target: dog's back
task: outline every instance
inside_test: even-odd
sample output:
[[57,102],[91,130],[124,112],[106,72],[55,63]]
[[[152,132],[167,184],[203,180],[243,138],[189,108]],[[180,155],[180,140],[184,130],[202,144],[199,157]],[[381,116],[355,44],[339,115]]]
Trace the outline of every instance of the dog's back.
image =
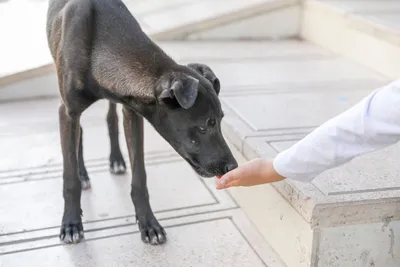
[[[74,34],[74,40],[84,41],[88,45],[87,48],[91,47],[95,48],[101,46],[106,42],[107,49],[113,48],[121,50],[121,49],[132,50],[134,47],[137,51],[141,47],[149,49],[149,45],[153,48],[157,47],[142,30],[140,25],[121,0],[50,0],[47,16],[47,36],[51,52],[54,58],[57,52],[57,48],[63,39],[62,36],[68,34]],[[96,31],[96,29],[101,29],[101,31]],[[65,37],[65,40],[71,40]],[[125,51],[117,51],[121,53]]]
[[[59,69],[72,69],[79,71],[79,75],[86,74],[80,79],[85,79],[88,83],[93,85],[89,90],[96,88],[93,94],[102,97],[101,87],[113,87],[110,85],[122,82],[110,74],[117,72],[126,74],[121,76],[130,77],[130,81],[140,82],[139,76],[145,73],[155,73],[163,69],[165,65],[169,65],[174,61],[148,37],[142,30],[139,24],[121,0],[50,0],[49,4],[47,26],[48,45],[55,62]],[[66,66],[61,65],[61,56],[69,62],[62,61]],[[107,80],[103,79],[107,75]]]

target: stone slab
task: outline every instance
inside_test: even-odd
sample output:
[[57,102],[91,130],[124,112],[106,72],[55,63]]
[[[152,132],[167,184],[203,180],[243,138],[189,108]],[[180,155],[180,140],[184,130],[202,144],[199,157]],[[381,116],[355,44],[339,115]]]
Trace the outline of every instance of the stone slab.
[[[352,194],[357,193],[362,193],[384,191],[396,191],[400,189],[400,180],[398,179],[400,171],[399,157],[400,155],[400,143],[387,148],[365,155],[359,157],[344,165],[323,173],[314,179],[313,184],[326,195]],[[274,142],[270,144],[280,152],[294,144],[297,141],[284,141],[280,142]]]
[[[0,147],[2,151],[7,151],[7,155],[0,164],[0,171],[11,170],[18,168],[36,167],[51,164],[56,164],[62,162],[61,146],[58,132],[54,131],[53,132],[32,134],[33,135],[25,135],[17,137],[3,137],[0,142]],[[90,127],[84,128],[84,156],[85,160],[102,160],[108,159],[110,151],[110,144],[105,122],[102,122],[103,126],[95,127]],[[147,125],[145,129],[146,134],[145,141],[145,152],[146,156],[156,153],[161,153],[176,154],[167,142],[159,136],[160,135]],[[127,148],[124,134],[120,132],[119,140],[121,149],[128,163]],[[21,153],[17,147],[25,147],[24,153]],[[123,131],[122,125],[119,131]]]
[[[335,56],[327,51],[305,42],[282,41],[276,42],[253,42],[249,41],[233,42],[172,42],[165,41],[158,42],[163,49],[175,59],[182,64],[186,64],[190,62],[203,62],[212,65],[214,69],[220,77],[223,87],[223,93],[238,87],[235,85],[236,79],[233,79],[231,74],[232,70],[230,65],[225,66],[224,63],[231,61],[238,62],[251,60],[255,61],[266,60],[270,60],[274,61],[278,60],[287,59],[297,60],[306,58],[311,59],[329,59]],[[0,98],[3,102],[18,99],[40,97],[58,96],[59,92],[57,78],[54,70],[43,70],[36,75],[26,80],[17,81],[10,84],[0,85]],[[217,60],[219,66],[214,66]],[[257,87],[264,84],[256,84]],[[251,79],[255,77],[247,77]]]
[[[9,114],[0,118],[0,150],[7,151],[7,157],[3,158],[0,163],[0,176],[4,176],[1,171],[38,167],[46,165],[58,164],[62,162],[61,146],[59,137],[58,114],[59,99],[49,99],[47,100],[9,103],[0,105],[0,114]],[[106,120],[106,116],[108,108],[106,101],[99,101],[90,107],[82,116],[81,122],[84,133],[83,137],[84,149],[84,158],[88,161],[102,161],[108,167],[107,161],[110,151],[110,145]],[[176,154],[171,147],[154,129],[151,125],[145,122],[145,151],[147,156],[153,156],[158,153],[168,156]],[[128,155],[122,122],[123,118],[121,110],[121,106],[118,106],[119,118],[119,140],[121,149],[125,157],[126,162],[128,162]],[[18,149],[15,149],[19,147],[24,147],[24,154]]]
[[307,58],[307,55],[299,59],[286,57],[276,60],[260,60],[254,59],[231,62],[212,62],[212,67],[221,79],[221,83],[225,88],[233,87],[238,88],[259,87],[266,84],[278,86],[284,84],[296,84],[302,87],[311,85],[311,83],[319,83],[326,82],[327,86],[331,81],[344,80],[363,80],[361,79],[378,80],[383,78],[362,68],[359,68],[354,64],[342,58]]
[[19,75],[9,76],[10,77],[15,77],[10,79],[6,78],[2,78],[0,82],[0,100],[4,103],[17,99],[23,100],[24,99],[57,96],[59,95],[58,84],[57,77],[55,71],[46,68],[42,69],[38,69],[36,74],[26,74],[26,78],[23,74]]
[[316,83],[318,87],[324,89],[323,84],[329,88],[329,82],[336,83],[340,76],[342,79],[361,80],[367,78],[371,80],[378,79],[381,77],[373,75],[368,77],[367,71],[356,68],[344,60],[339,58],[308,58],[304,55],[301,59],[283,58],[276,60],[244,60],[233,62],[210,62],[214,71],[218,74],[221,79],[222,88],[223,92],[232,90],[239,91],[244,90],[249,91],[262,88],[267,89],[276,89],[301,88],[310,87],[310,83]]
[[[340,54],[392,79],[397,79],[399,71],[398,63],[400,56],[400,37],[395,10],[374,13],[372,17],[369,12],[363,13],[352,12],[342,6],[336,5],[337,2],[333,3],[324,1],[305,1],[303,6],[302,27],[299,35],[304,39],[310,41],[334,52]],[[382,3],[381,8],[390,9],[390,6],[385,7],[385,1],[372,1]],[[366,5],[369,1],[358,1],[360,6]],[[336,42],[339,38],[342,42]],[[390,1],[394,3],[397,1]]]
[[246,123],[256,132],[291,128],[292,129],[310,127],[314,127],[319,125],[355,104],[370,91],[359,89],[345,91],[339,88],[335,91],[311,92],[281,93],[256,95],[235,97],[225,97],[224,102]]
[[[223,42],[159,42],[160,46],[178,62],[182,64],[197,62],[208,64],[219,77],[222,85],[221,95],[257,93],[264,91],[296,91],[300,89],[309,89],[311,82],[314,88],[338,90],[337,88],[349,89],[360,88],[373,88],[383,83],[385,79],[343,59],[325,50],[306,42],[293,41],[261,42],[248,41],[234,42]],[[0,87],[0,99],[4,101],[12,99],[46,96],[58,96],[56,73],[52,72],[38,76],[31,80],[18,82]]]
[[[155,32],[160,32],[198,22],[223,15],[229,14],[231,12],[236,11],[260,3],[265,2],[265,0],[250,0],[245,2],[238,0],[228,1],[230,2],[222,1],[214,1],[204,0],[206,1],[198,2],[194,1],[187,5],[180,5],[170,9],[161,10],[160,12],[155,12],[142,17],[141,21],[142,21],[151,28]],[[271,2],[275,0],[267,0]],[[210,9],[211,4],[213,8]]]
[[233,41],[225,41],[217,40],[209,41],[205,40],[203,41],[177,42],[175,41],[162,41],[158,42],[165,51],[178,61],[183,62],[193,61],[191,60],[210,62],[220,61],[224,62],[248,60],[259,60],[257,61],[267,60],[288,59],[321,58],[319,59],[338,57],[326,50],[307,42],[289,40],[269,41],[262,40],[252,41],[241,40]]
[[399,237],[400,231],[400,221],[384,221],[379,223],[375,223],[358,225],[353,225],[322,229],[320,233],[320,237],[318,253],[318,260],[315,266],[320,267],[326,266],[339,267],[344,266],[348,267],[369,266],[376,266],[395,267],[399,266],[400,258],[400,241]]
[[[278,0],[216,1],[204,1],[184,0],[162,1],[158,0],[142,1],[123,0],[129,10],[133,13],[145,32],[154,38],[163,39],[172,39],[179,35],[185,35],[188,30],[195,32],[201,30],[209,20],[216,19],[208,28],[237,20],[238,16],[243,15],[241,11],[258,5],[272,7],[283,5],[287,2],[297,2],[297,0]],[[41,67],[50,65],[53,63],[47,43],[45,28],[48,0],[40,1],[27,0],[22,2],[18,1],[4,1],[0,3],[0,31],[4,40],[8,40],[0,44],[0,57],[3,61],[0,65],[0,76],[3,80],[15,75],[14,79],[22,73],[31,71]],[[258,13],[258,8],[249,13]],[[25,45],[28,39],[29,47]],[[22,33],[15,36],[15,32]]]
[[55,237],[48,239],[33,241],[33,243],[47,244],[43,246],[28,245],[27,243],[19,244],[8,244],[15,249],[0,253],[0,266],[20,266],[28,262],[42,266],[94,266],[98,267],[105,266],[184,266],[258,266],[283,267],[284,265],[276,254],[254,229],[242,211],[236,210],[231,211],[218,212],[179,218],[170,218],[163,221],[165,227],[169,237],[168,243],[163,246],[152,247],[142,243],[137,230],[137,226],[132,224],[115,226],[107,229],[101,229],[88,233],[85,242],[72,246],[59,245]]
[[[378,158],[391,158],[395,168],[385,170],[392,175],[388,182],[396,180],[397,165],[395,161],[398,157],[390,156],[384,149],[359,158],[337,168],[328,171],[315,178],[311,183],[305,183],[288,180],[273,184],[273,185],[313,227],[320,226],[333,226],[345,224],[362,223],[376,221],[380,221],[384,218],[390,217],[397,220],[400,216],[398,209],[400,201],[400,190],[396,187],[385,187],[384,176],[379,176],[382,180],[370,178],[370,176],[362,176],[364,166],[370,164],[371,161],[375,161],[379,168],[385,168],[385,161]],[[310,132],[312,128],[307,129],[287,129],[280,131],[273,131],[243,138],[231,139],[235,141],[237,146],[248,159],[257,157],[272,158],[280,151],[289,147]],[[229,123],[235,124],[235,120],[230,120],[224,128],[232,128]],[[347,189],[339,192],[333,190],[348,185]],[[397,146],[392,146],[387,150],[398,151]],[[239,132],[245,128],[241,126],[234,129]],[[295,130],[299,133],[286,134],[286,132]],[[366,179],[367,187],[363,185]],[[372,173],[378,173],[375,169]]]
[[363,1],[347,0],[316,0],[318,1],[328,3],[345,9],[349,12],[366,13],[385,13],[396,12],[400,11],[400,3],[396,1],[390,0],[378,0],[380,1],[374,0]]
[[[384,266],[397,267],[399,263],[397,234],[400,211],[400,190],[387,190],[378,187],[379,192],[372,190],[368,192],[343,192],[339,194],[335,194],[324,192],[318,182],[330,185],[330,180],[337,181],[338,177],[332,175],[328,177],[322,178],[323,174],[311,183],[304,183],[288,181],[248,188],[232,188],[231,192],[240,205],[260,229],[269,242],[289,266],[311,266],[315,267],[336,266]],[[296,133],[287,133],[294,129],[287,129],[278,131],[270,131],[268,135],[244,138],[242,149],[248,159],[259,156],[270,158],[274,157],[276,153],[289,147],[313,129],[296,129]],[[379,173],[380,167],[385,167],[385,160],[395,164],[398,157],[390,152],[398,152],[398,146],[392,146],[385,150],[376,152],[349,163],[350,167],[359,161],[359,165],[354,173],[340,181],[341,185],[349,182],[356,186],[363,187],[365,178],[368,184],[369,177],[361,177],[357,172],[362,172],[371,165],[371,173]],[[343,169],[349,166],[343,166],[331,172],[334,174],[344,174]],[[257,206],[260,201],[264,203],[270,203],[264,205],[265,212],[261,212]],[[394,170],[393,166],[385,171]],[[275,229],[272,233],[269,229]],[[286,242],[282,242],[282,237]]]
[[[62,192],[61,165],[59,169],[47,174],[45,167],[42,175],[36,178],[26,174],[23,181],[9,178],[7,182],[0,185],[0,211],[1,215],[0,232],[3,233],[30,230],[58,225],[62,216],[63,206]],[[154,164],[147,164],[148,184],[151,202],[154,212],[169,210],[188,208],[196,206],[216,204],[219,202],[186,162],[179,161]],[[99,171],[91,167],[92,189],[82,193],[82,205],[84,221],[90,221],[132,215],[134,210],[130,197],[130,191],[131,175],[114,176],[108,173],[108,170]]]
[[[238,84],[244,88],[252,88],[250,75],[257,77],[255,83],[264,84],[253,91],[249,89],[242,93],[232,91],[222,96],[225,113],[224,130],[228,137],[240,151],[248,158],[260,156],[272,158],[278,153],[303,137],[324,122],[352,106],[373,90],[387,83],[386,79],[367,69],[339,57],[319,57],[311,59],[303,58],[281,59],[274,61],[276,70],[272,66],[272,59],[259,62],[248,60],[246,65],[232,64],[230,69]],[[354,161],[352,169],[348,172],[349,164],[333,173],[325,172],[326,178],[318,178],[312,183],[303,183],[288,181],[274,184],[278,191],[287,198],[312,226],[328,226],[369,221],[379,221],[383,217],[394,215],[399,201],[400,191],[398,186],[395,148],[392,153],[383,151],[374,156]],[[371,161],[376,162],[364,171],[360,171],[361,167]],[[385,172],[379,171],[385,168],[384,161],[388,161],[388,158],[392,158]],[[239,73],[249,75],[240,82]],[[269,75],[262,75],[261,69]],[[380,181],[387,181],[386,186]],[[212,65],[218,68],[218,63]],[[281,86],[286,83],[287,87]]]
[[[291,38],[296,37],[298,34],[300,25],[301,7],[300,5],[291,5],[291,6],[265,12],[259,15],[256,15],[246,19],[242,19],[231,23],[193,34],[188,36],[188,40],[239,40],[243,39],[258,40],[271,40]],[[263,28],[259,26],[263,24]],[[285,21],[285,24],[280,22]]]
[[[282,213],[274,214],[275,205],[279,204],[279,197],[275,204],[272,199],[268,199],[272,205],[265,214],[261,214],[252,206],[265,196],[270,185],[261,186],[255,189],[250,188],[245,190],[235,189],[233,196],[238,199],[238,203],[246,210],[257,223],[272,224],[269,228],[276,227],[275,234],[281,237],[286,235],[289,230],[306,223],[307,227],[298,230],[287,238],[292,238],[295,234],[297,241],[301,240],[300,247],[295,250],[304,260],[299,262],[299,266],[313,266],[317,267],[332,266],[384,266],[397,267],[399,262],[397,237],[400,209],[399,190],[384,191],[379,194],[375,192],[366,193],[348,192],[348,194],[332,195],[327,195],[317,188],[316,183],[297,183],[288,181],[277,183],[273,185],[278,191],[300,214],[306,221],[299,219],[295,221],[290,212],[281,212],[282,207],[277,210]],[[274,140],[277,136],[261,137],[249,138],[246,142],[254,147],[258,143],[258,148],[263,152],[265,157],[272,157],[276,154],[274,150],[283,150],[296,141],[273,141],[269,145],[266,139]],[[288,246],[279,247],[279,241],[275,241],[272,234],[264,229],[263,234],[268,236],[269,242],[277,247],[279,253],[287,262],[289,256],[283,257],[287,252]],[[360,159],[363,163],[363,167],[359,166],[359,172],[370,163]],[[308,233],[305,229],[310,229],[311,239],[305,238],[304,233]],[[282,226],[282,223],[295,224],[295,226]],[[385,151],[375,153],[385,157]],[[364,182],[360,179],[357,183],[360,187]],[[335,180],[334,175],[323,180],[331,179]],[[355,180],[350,175],[346,180]],[[346,166],[332,172],[337,173]],[[379,163],[384,167],[384,159]],[[283,136],[282,139],[291,139]]]
[[[314,238],[314,231],[310,228],[309,224],[273,186],[268,184],[250,187],[231,187],[228,191],[255,226],[281,258],[287,266],[306,267],[310,267],[310,260],[315,252],[315,246],[312,245]],[[231,145],[232,151],[240,166],[246,162],[245,157],[235,148]]]
[[365,14],[364,17],[369,20],[377,24],[393,30],[394,31],[400,36],[400,25],[399,27],[400,19],[398,13],[400,12],[400,8],[393,11],[394,10],[390,11],[394,13],[379,13]]
[[400,21],[398,14],[400,11],[400,3],[396,1],[357,1],[347,0],[343,1],[327,0],[318,0],[330,4],[343,10],[349,14],[351,14],[362,17],[362,18],[371,22],[379,26],[382,26],[395,32],[399,35],[400,33],[399,21]]
[[164,11],[165,10],[172,9],[181,6],[189,5],[193,4],[194,0],[174,0],[170,1],[158,0],[123,0],[123,1],[132,14],[139,16],[140,15],[146,15]]

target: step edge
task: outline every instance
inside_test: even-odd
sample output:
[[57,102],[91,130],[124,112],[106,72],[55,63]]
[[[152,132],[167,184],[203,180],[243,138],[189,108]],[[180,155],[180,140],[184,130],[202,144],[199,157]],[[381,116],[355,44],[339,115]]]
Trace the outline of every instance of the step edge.
[[348,21],[347,26],[360,31],[364,33],[368,34],[374,37],[377,32],[384,32],[384,35],[380,34],[379,38],[394,45],[400,45],[400,32],[386,25],[382,25],[367,18],[362,14],[355,12],[351,11],[347,11],[344,7],[340,7],[330,3],[311,0],[305,0],[303,4],[304,8],[314,7],[328,12],[335,13],[343,18]]
[[[271,184],[272,187],[288,201],[293,208],[309,223],[312,228],[331,227],[343,225],[381,222],[383,218],[390,218],[393,220],[400,220],[400,215],[396,210],[400,202],[400,190],[394,190],[384,198],[376,196],[373,198],[365,199],[370,193],[357,193],[353,195],[358,195],[358,199],[346,199],[339,195],[324,195],[311,183],[300,184],[301,188],[288,179],[283,181]],[[228,108],[224,105],[224,111],[227,116],[231,117],[230,122],[223,120],[222,129],[228,141],[233,144],[246,159],[249,160],[259,157],[274,157],[276,152],[272,153],[268,152],[263,154],[260,150],[252,145],[247,137],[243,135],[240,131],[236,131],[235,121],[240,119],[235,117]],[[338,216],[334,218],[328,218],[328,214],[334,214]],[[369,211],[373,208],[376,212],[373,214]]]
[[205,31],[232,23],[265,14],[278,10],[287,8],[298,5],[300,4],[301,0],[275,0],[275,1],[260,3],[248,6],[237,10],[214,16],[204,20],[191,23],[178,27],[174,28],[170,30],[166,30],[161,32],[152,34],[154,40],[158,41],[179,40],[186,40],[187,36]]
[[[211,29],[216,27],[225,25],[245,19],[277,10],[287,8],[300,3],[301,0],[277,0],[270,2],[265,2],[251,5],[237,10],[233,12],[229,12],[211,17],[204,20],[191,23],[181,26],[159,32],[149,33],[148,36],[155,41],[169,41],[182,39],[183,36]],[[54,62],[52,60],[46,64],[42,64],[36,67],[27,69],[13,73],[0,76],[0,91],[5,86],[39,76],[47,74],[55,70]]]

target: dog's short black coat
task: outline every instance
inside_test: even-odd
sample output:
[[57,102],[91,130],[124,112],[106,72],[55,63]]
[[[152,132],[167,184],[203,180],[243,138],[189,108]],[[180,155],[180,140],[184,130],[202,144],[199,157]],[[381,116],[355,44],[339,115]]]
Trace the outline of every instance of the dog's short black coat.
[[90,188],[89,177],[84,165],[80,116],[91,104],[100,99],[106,99],[110,101],[107,119],[111,146],[110,161],[110,171],[117,174],[125,172],[125,163],[120,150],[118,136],[118,118],[115,104],[123,104],[123,122],[132,173],[131,195],[143,241],[154,245],[166,242],[166,233],[154,216],[149,201],[149,194],[147,189],[143,145],[143,117],[147,120],[155,129],[193,168],[200,176],[209,177],[223,174],[237,167],[237,163],[221,133],[221,122],[223,114],[218,96],[220,89],[220,82],[212,70],[206,65],[196,63],[185,65],[178,64],[170,57],[145,34],[136,20],[121,0],[49,0],[47,23],[48,44],[55,63],[58,77],[60,95],[62,100],[59,110],[60,138],[63,156],[63,186],[64,210],[60,235],[61,240],[67,243],[77,243],[83,238],[82,213],[80,201],[82,189]]

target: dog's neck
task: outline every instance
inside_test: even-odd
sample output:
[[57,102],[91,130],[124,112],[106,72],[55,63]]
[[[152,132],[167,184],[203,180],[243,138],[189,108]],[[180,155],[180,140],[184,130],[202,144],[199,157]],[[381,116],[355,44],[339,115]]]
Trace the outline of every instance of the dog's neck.
[[108,89],[113,94],[123,97],[132,97],[144,102],[150,102],[155,100],[154,88],[157,84],[161,76],[167,71],[177,67],[177,63],[157,47],[150,47],[147,49],[128,50],[122,58],[121,53],[115,53],[111,50],[104,51],[95,58],[92,67],[94,77],[101,86]]

